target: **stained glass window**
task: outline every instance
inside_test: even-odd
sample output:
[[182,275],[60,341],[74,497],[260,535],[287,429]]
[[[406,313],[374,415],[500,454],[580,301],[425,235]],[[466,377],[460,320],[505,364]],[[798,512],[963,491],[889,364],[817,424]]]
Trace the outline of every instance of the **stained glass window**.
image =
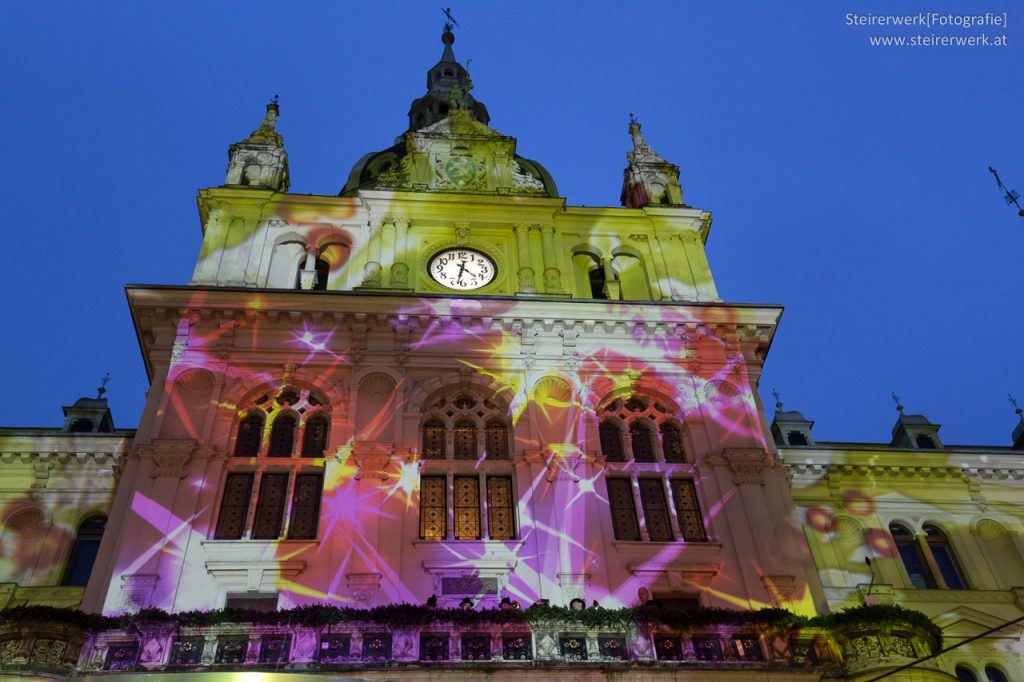
[[612,518],[614,535],[616,540],[640,540],[639,529],[637,521],[632,488],[630,480],[626,478],[608,478],[606,481]]
[[252,414],[243,418],[239,425],[235,448],[234,456],[239,457],[255,457],[259,455],[263,429],[263,419],[258,415]]
[[292,539],[316,539],[317,533],[323,478],[321,473],[303,473],[297,475],[293,494],[288,536]]
[[678,425],[672,422],[663,422],[660,429],[662,441],[662,447],[666,463],[684,463],[686,459],[685,449],[683,443],[682,431]]
[[265,473],[261,478],[259,494],[257,502],[252,535],[253,539],[275,539],[280,537],[286,495],[287,495],[288,473]]
[[638,481],[641,500],[649,536],[652,541],[672,541],[673,537],[667,504],[664,496],[663,480],[654,478],[642,478]]
[[428,540],[443,540],[446,535],[447,498],[447,484],[445,476],[428,476],[421,479],[420,492],[420,538]]
[[454,430],[455,440],[455,459],[460,460],[477,460],[476,433],[476,425],[470,420],[461,420],[455,424]]
[[494,460],[507,460],[509,457],[508,442],[508,429],[505,423],[499,420],[492,420],[486,424],[486,445],[487,459]]
[[268,450],[268,457],[291,457],[294,444],[294,435],[296,424],[295,418],[288,414],[279,416],[275,419],[271,428]]
[[670,485],[673,498],[683,539],[688,542],[701,542],[706,541],[706,534],[695,488],[693,481],[689,479],[671,479]]
[[515,535],[511,478],[502,476],[488,476],[487,482],[488,524],[490,538],[494,540],[512,540]]
[[456,539],[465,540],[476,540],[481,538],[480,519],[480,505],[479,478],[475,476],[457,476],[454,480],[455,487],[454,502],[454,534]]
[[610,420],[606,420],[601,422],[599,429],[600,442],[602,454],[608,462],[621,462],[625,461],[620,428],[617,422]]
[[425,423],[422,429],[422,457],[425,459],[445,459],[445,427],[444,423],[436,419],[432,419]]
[[95,516],[87,519],[80,525],[62,583],[65,586],[86,586],[98,553],[99,546],[104,532],[107,519],[101,516]]
[[655,462],[652,434],[650,427],[645,421],[635,420],[629,426],[631,445],[634,461],[644,463]]
[[324,457],[324,452],[327,446],[329,427],[328,419],[325,416],[319,415],[311,418],[305,422],[301,453],[303,457],[312,458]]
[[254,477],[253,473],[232,473],[227,475],[224,490],[217,526],[215,532],[215,539],[240,539],[243,535],[250,502]]

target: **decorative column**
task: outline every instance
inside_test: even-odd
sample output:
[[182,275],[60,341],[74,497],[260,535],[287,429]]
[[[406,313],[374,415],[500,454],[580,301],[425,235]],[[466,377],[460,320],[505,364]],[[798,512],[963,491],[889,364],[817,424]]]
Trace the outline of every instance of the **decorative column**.
[[530,265],[529,230],[529,225],[525,223],[516,223],[514,229],[516,237],[519,268],[518,271],[518,284],[520,293],[536,293],[535,274],[534,270]]
[[551,224],[545,224],[540,227],[542,239],[543,258],[545,268],[543,274],[545,289],[546,292],[560,293],[562,291],[560,271],[557,265],[554,242],[554,226]]
[[[668,268],[668,255],[666,251],[670,243],[671,236],[655,232],[649,242],[651,249],[651,254],[661,299],[683,300],[682,296],[676,291],[677,279]],[[678,268],[684,265],[677,263]]]
[[621,300],[621,284],[618,280],[612,265],[612,257],[606,255],[601,257],[601,266],[603,270],[605,282],[603,288],[603,292],[608,300]]
[[364,269],[363,287],[379,288],[381,284],[382,267],[381,265],[382,237],[381,230],[383,221],[377,217],[370,221],[366,244],[368,256]]
[[317,249],[316,245],[310,244],[306,246],[306,258],[304,268],[300,270],[300,285],[303,290],[308,290],[313,289],[316,283],[316,276],[315,265],[317,253]]
[[407,246],[408,230],[410,226],[410,220],[403,218],[394,220],[395,238],[395,254],[391,268],[391,275],[390,284],[392,288],[409,288],[409,269],[406,263],[407,257]]

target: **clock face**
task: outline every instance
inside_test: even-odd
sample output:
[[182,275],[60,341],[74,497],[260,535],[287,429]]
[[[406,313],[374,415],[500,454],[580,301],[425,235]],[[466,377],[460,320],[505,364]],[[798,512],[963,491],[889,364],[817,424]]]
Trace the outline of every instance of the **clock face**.
[[436,253],[431,259],[429,265],[429,271],[432,278],[441,285],[454,290],[473,290],[481,288],[494,281],[496,274],[496,268],[493,260],[481,252],[473,249],[463,248],[449,248]]

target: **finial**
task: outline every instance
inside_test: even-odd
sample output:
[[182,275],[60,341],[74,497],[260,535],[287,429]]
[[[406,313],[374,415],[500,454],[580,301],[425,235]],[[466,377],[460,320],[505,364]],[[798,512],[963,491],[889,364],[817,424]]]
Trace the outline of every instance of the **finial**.
[[891,392],[891,396],[895,403],[897,407],[897,411],[902,414],[904,410],[904,406],[900,402],[900,398],[895,392]]
[[1000,178],[996,170],[991,165],[988,169],[995,179],[998,187],[1008,205],[1013,204],[1018,210],[1018,215],[1024,217],[1024,210],[1019,201],[1020,197],[1019,193],[1006,187]]
[[1014,406],[1015,410],[1015,414],[1019,416],[1024,421],[1024,409],[1020,408],[1016,399],[1012,394],[1008,394],[1008,401]]
[[269,103],[275,106],[279,106],[279,95],[275,94]]
[[772,394],[776,401],[775,406],[778,411],[782,411],[783,403],[782,403],[780,394],[773,386],[772,390]]
[[101,385],[98,389],[97,399],[101,399],[106,392],[105,386],[109,383],[110,379],[110,375],[108,371],[101,379]]
[[637,123],[633,112],[629,112],[629,120],[630,124],[634,124]]
[[460,25],[454,18],[451,13],[451,7],[446,8],[441,8],[446,18],[444,25],[444,31],[442,35],[442,41],[447,45],[454,43],[454,36],[452,33],[452,28]]

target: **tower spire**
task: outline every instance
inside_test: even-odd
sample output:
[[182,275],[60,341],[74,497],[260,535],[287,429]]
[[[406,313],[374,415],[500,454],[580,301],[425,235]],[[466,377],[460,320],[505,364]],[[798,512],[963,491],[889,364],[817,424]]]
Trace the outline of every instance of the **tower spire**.
[[413,102],[408,113],[410,131],[420,130],[446,118],[452,109],[466,110],[470,112],[472,119],[485,125],[489,124],[489,115],[485,106],[473,98],[468,92],[473,88],[468,69],[468,61],[465,67],[457,61],[452,46],[456,39],[452,29],[460,25],[451,14],[451,8],[442,8],[445,18],[441,41],[444,46],[441,58],[427,73],[427,93]]
[[622,205],[631,208],[639,208],[651,204],[673,206],[683,205],[682,192],[679,182],[679,168],[659,156],[650,146],[642,135],[641,126],[634,114],[630,112],[628,129],[634,148],[626,154],[628,164],[624,172],[623,184],[620,199]]
[[287,154],[284,148],[283,136],[276,131],[276,123],[280,113],[279,96],[275,95],[266,106],[266,112],[263,120],[257,129],[253,130],[247,138],[230,146],[226,184],[272,190],[278,192],[287,192],[290,182]]

